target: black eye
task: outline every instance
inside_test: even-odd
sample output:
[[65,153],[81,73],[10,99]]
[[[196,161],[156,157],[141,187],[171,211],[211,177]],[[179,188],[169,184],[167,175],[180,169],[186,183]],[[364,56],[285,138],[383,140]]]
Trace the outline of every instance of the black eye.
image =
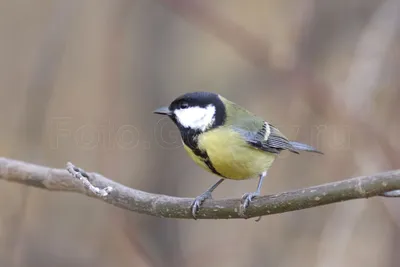
[[189,104],[186,102],[181,102],[179,106],[180,109],[185,109],[189,107]]

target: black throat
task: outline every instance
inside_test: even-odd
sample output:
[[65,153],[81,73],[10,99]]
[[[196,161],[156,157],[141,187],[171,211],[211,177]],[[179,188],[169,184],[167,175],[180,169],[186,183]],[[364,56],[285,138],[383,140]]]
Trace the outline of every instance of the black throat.
[[206,150],[201,150],[198,145],[198,139],[199,135],[203,132],[199,132],[191,130],[181,130],[181,136],[183,141],[186,146],[190,148],[195,155],[202,159],[202,161],[206,164],[210,171],[219,176],[224,177],[223,175],[216,170],[211,161],[208,155]]
[[214,105],[215,109],[215,115],[213,124],[207,129],[203,131],[196,129],[187,128],[181,125],[172,114],[171,118],[180,130],[181,137],[185,145],[191,149],[196,156],[200,157],[212,172],[218,175],[223,177],[214,167],[211,162],[206,150],[199,149],[198,142],[198,137],[203,133],[217,128],[224,124],[226,119],[226,109],[221,99],[218,96],[207,99],[202,98],[191,103],[195,104],[201,107],[205,107],[210,104]]
[[172,119],[179,129],[181,134],[182,139],[185,144],[194,151],[199,150],[198,145],[198,136],[203,133],[214,129],[219,127],[225,123],[226,117],[226,109],[223,103],[219,97],[216,97],[211,100],[205,103],[199,102],[198,105],[202,107],[205,107],[210,104],[214,105],[215,109],[214,121],[212,125],[207,129],[203,131],[196,129],[187,128],[183,126],[177,121],[175,117],[172,117]]

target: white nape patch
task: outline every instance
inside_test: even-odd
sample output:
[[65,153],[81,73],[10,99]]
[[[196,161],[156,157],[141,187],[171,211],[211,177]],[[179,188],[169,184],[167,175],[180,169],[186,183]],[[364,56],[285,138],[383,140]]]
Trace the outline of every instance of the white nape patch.
[[264,136],[264,140],[267,140],[271,132],[271,129],[268,123],[266,122],[264,122],[266,131]]
[[180,124],[186,128],[190,128],[192,129],[204,131],[212,125],[215,119],[215,110],[216,112],[215,106],[210,104],[206,108],[197,106],[193,107],[189,107],[184,109],[178,109],[174,111],[176,117]]

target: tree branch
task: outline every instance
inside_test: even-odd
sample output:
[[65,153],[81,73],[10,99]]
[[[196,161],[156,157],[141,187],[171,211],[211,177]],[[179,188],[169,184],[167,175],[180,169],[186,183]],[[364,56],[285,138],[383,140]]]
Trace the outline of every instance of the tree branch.
[[[171,218],[192,218],[190,207],[193,198],[181,198],[144,192],[139,190],[130,188],[115,182],[97,173],[87,173],[71,164],[67,164],[67,170],[51,168],[0,157],[0,179],[54,191],[68,191],[75,192],[95,198],[124,209],[153,216]],[[250,205],[246,211],[245,218],[249,218],[310,208],[348,200],[367,198],[375,196],[383,196],[396,197],[400,195],[395,190],[400,190],[400,170],[392,171],[354,178],[273,195],[257,197]],[[197,219],[216,219],[243,218],[239,211],[241,199],[225,199],[221,200],[206,200],[198,214]]]

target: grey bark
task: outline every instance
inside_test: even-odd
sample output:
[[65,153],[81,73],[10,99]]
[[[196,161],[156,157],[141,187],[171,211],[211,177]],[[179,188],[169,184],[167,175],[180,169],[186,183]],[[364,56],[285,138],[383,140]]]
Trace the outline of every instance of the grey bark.
[[[5,180],[52,191],[65,191],[74,192],[86,195],[127,210],[158,217],[188,219],[192,219],[190,206],[193,199],[176,197],[150,193],[127,187],[96,173],[88,173],[88,179],[74,170],[73,164],[67,163],[67,170],[46,167],[5,158],[0,158],[0,179]],[[310,208],[355,199],[369,198],[376,196],[383,196],[396,197],[400,195],[395,190],[400,190],[400,170],[391,171],[353,178],[277,194],[259,197],[254,200],[247,209],[245,214],[240,214],[240,199],[206,200],[198,213],[197,219],[215,219],[250,218]]]

